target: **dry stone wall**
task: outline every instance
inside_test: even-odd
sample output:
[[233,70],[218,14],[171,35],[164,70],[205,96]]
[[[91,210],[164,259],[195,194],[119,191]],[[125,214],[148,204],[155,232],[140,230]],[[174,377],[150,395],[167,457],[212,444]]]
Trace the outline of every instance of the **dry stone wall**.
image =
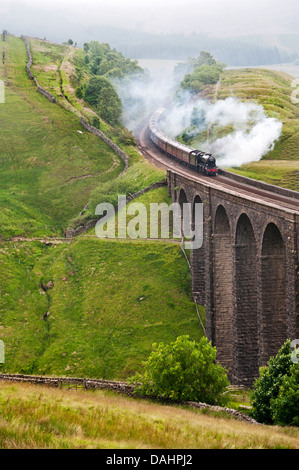
[[[89,221],[84,224],[79,226],[74,229],[69,228],[67,229],[66,230],[64,234],[66,238],[72,238],[81,234],[85,232],[96,225],[97,221],[98,220],[94,219]],[[128,197],[127,199],[127,203],[128,203],[135,199],[139,196],[151,190],[159,188],[165,186],[167,186],[167,181],[165,180],[163,181],[154,183],[151,185]],[[118,208],[116,206],[115,208],[115,212],[116,214]]]
[[28,39],[24,36],[21,36],[26,45],[26,48],[28,56],[28,61],[26,65],[26,70],[28,75],[31,80],[34,80],[35,83],[39,92],[45,96],[48,100],[54,103],[56,100],[54,96],[40,86],[36,78],[33,74],[31,70],[32,62],[32,56]]
[[129,165],[129,157],[113,142],[101,131],[98,129],[92,126],[82,117],[80,120],[80,122],[84,128],[95,135],[99,136],[102,140],[104,140],[115,153],[124,161],[125,165],[125,171],[128,167]]
[[[56,388],[68,388],[99,389],[110,390],[130,396],[134,396],[134,386],[120,381],[112,381],[97,379],[75,378],[55,377],[39,376],[35,376],[19,374],[0,374],[0,381],[11,382],[31,383],[35,385],[43,385]],[[236,410],[225,407],[215,406],[199,402],[193,402],[189,401],[185,402],[181,402],[157,397],[150,397],[153,399],[166,404],[176,403],[200,409],[210,409],[211,411],[224,412],[238,420],[248,422],[254,424],[259,424],[253,419],[246,415]]]

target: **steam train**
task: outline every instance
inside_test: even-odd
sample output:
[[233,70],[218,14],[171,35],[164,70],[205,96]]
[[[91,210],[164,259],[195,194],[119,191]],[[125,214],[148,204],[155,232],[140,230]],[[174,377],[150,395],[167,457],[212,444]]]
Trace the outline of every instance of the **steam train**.
[[202,174],[215,177],[218,171],[215,157],[211,154],[203,152],[187,146],[164,135],[158,127],[158,122],[165,110],[161,108],[150,118],[149,127],[150,138],[156,146],[170,157],[182,164]]

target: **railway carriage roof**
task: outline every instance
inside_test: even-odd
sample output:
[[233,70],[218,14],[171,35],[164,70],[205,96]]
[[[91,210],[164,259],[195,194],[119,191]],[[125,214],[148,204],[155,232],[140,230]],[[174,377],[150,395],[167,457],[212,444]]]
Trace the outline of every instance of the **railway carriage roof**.
[[149,123],[149,127],[152,132],[159,138],[166,143],[167,143],[176,147],[185,152],[189,153],[195,150],[196,149],[187,146],[175,140],[170,138],[162,133],[158,126],[158,123],[159,119],[165,110],[161,108],[152,116]]

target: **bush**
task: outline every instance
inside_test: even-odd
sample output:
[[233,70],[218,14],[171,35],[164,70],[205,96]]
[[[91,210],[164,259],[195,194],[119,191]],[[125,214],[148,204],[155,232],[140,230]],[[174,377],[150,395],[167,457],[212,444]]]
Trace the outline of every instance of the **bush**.
[[216,348],[213,347],[204,336],[199,342],[189,340],[189,336],[179,336],[176,341],[168,345],[162,343],[153,345],[153,350],[148,359],[144,364],[144,374],[138,374],[130,380],[135,384],[135,392],[140,395],[155,396],[184,401],[198,401],[213,405],[223,405],[227,403],[228,397],[224,394],[229,384],[226,371],[220,364],[216,363]]
[[299,426],[299,364],[294,364],[291,368],[291,375],[285,375],[282,381],[277,399],[271,401],[271,408],[273,419],[274,424],[285,425]]
[[256,420],[265,424],[274,424],[275,406],[274,401],[278,398],[282,384],[291,374],[291,368],[293,364],[291,360],[291,343],[288,339],[281,348],[276,357],[271,357],[268,362],[268,366],[260,368],[260,377],[255,382],[251,396],[251,400],[253,408],[252,415]]
[[82,87],[77,87],[75,94],[77,98],[82,99],[83,97],[83,92]]
[[181,87],[195,93],[202,91],[206,85],[211,84],[216,84],[218,81],[223,70],[221,66],[215,65],[203,65],[196,68],[193,72],[186,75],[184,79],[181,83]]
[[84,95],[84,99],[90,104],[96,107],[97,110],[101,117],[111,125],[115,125],[119,124],[122,112],[122,104],[120,99],[117,93],[111,83],[106,79],[102,77],[96,76],[90,79],[86,87]]

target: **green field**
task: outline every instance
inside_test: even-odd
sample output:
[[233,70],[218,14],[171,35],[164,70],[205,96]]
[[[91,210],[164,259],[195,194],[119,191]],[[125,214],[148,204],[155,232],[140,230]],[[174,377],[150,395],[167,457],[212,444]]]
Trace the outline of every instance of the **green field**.
[[[20,372],[34,374],[54,374],[108,378],[125,378],[140,370],[141,363],[150,353],[153,341],[171,341],[184,332],[197,340],[203,334],[190,293],[190,273],[179,245],[152,241],[147,242],[135,241],[100,240],[95,237],[82,237],[75,242],[47,246],[39,242],[6,243],[1,246],[1,272],[0,335],[5,344],[5,364],[0,365],[0,371]],[[43,290],[50,280],[53,284],[52,289]]]
[[[51,103],[37,91],[36,86],[28,77],[25,70],[27,59],[25,44],[20,38],[9,36],[5,44],[6,59],[0,70],[6,81],[6,102],[0,107],[1,131],[0,155],[1,173],[1,204],[0,287],[0,337],[5,343],[5,364],[0,365],[0,371],[46,374],[76,375],[105,378],[125,378],[136,373],[155,341],[171,341],[184,332],[196,339],[203,334],[191,295],[190,273],[179,244],[149,241],[103,240],[96,238],[94,229],[72,241],[53,241],[48,245],[33,239],[37,237],[62,237],[67,228],[73,228],[95,217],[95,207],[102,202],[117,203],[118,194],[128,195],[165,178],[165,173],[155,168],[141,157],[133,145],[123,144],[123,148],[130,156],[130,168],[121,175],[124,164],[101,139],[89,133],[80,126],[77,109],[59,95],[59,88],[70,75],[58,74],[60,65],[68,61],[71,48],[37,40],[30,40],[33,57],[33,71],[41,85],[57,97],[58,104]],[[166,187],[145,194],[137,200],[147,205],[151,202],[170,202]],[[124,131],[106,127],[107,132],[119,139]],[[47,291],[44,287],[50,280],[54,286]],[[15,239],[21,236],[25,241]],[[204,319],[204,309],[200,310]]]
[[[0,146],[1,183],[0,195],[1,213],[0,217],[1,237],[6,239],[19,235],[28,236],[61,235],[89,202],[91,194],[95,191],[99,191],[104,199],[95,201],[89,213],[94,218],[94,208],[100,202],[105,201],[106,194],[102,192],[103,187],[116,194],[115,179],[125,167],[122,161],[100,138],[89,133],[80,125],[78,116],[61,106],[51,103],[37,91],[34,82],[30,81],[25,71],[27,56],[24,42],[19,38],[9,36],[6,42],[6,62],[0,65],[0,76],[5,77],[5,103],[0,106],[1,137]],[[143,184],[165,178],[164,174],[144,162],[133,147],[126,147],[132,157],[131,166],[137,165],[136,170],[132,168],[124,180],[133,192],[143,189]],[[141,171],[144,175],[141,181],[135,179]],[[65,46],[55,46],[61,53],[65,50]],[[134,180],[130,186],[130,174]]]

